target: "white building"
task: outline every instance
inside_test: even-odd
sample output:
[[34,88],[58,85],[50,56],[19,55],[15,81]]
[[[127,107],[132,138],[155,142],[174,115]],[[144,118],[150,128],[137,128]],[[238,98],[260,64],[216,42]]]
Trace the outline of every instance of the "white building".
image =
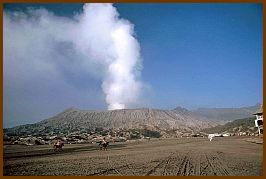
[[258,129],[258,133],[261,134],[263,134],[263,106],[261,106],[260,110],[259,110],[255,113],[253,114],[256,115],[255,123],[255,127],[259,128]]

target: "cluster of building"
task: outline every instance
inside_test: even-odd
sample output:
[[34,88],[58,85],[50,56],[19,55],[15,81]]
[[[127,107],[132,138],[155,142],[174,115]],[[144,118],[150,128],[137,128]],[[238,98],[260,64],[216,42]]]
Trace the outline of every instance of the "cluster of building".
[[71,144],[90,143],[96,143],[102,140],[104,136],[107,140],[108,140],[112,142],[123,142],[127,140],[126,138],[122,137],[116,137],[96,135],[95,136],[83,134],[79,135],[73,134],[74,135],[62,136],[41,136],[43,137],[30,136],[30,135],[26,137],[16,137],[12,136],[12,137],[5,136],[4,139],[4,144],[11,144],[30,145],[52,145],[59,139],[65,143],[66,144]]
[[103,131],[103,133],[99,132],[92,132],[88,133],[84,132],[82,133],[78,132],[74,132],[69,134],[65,134],[61,133],[54,135],[56,134],[36,135],[12,136],[4,135],[4,144],[12,144],[31,145],[46,145],[44,144],[52,145],[59,139],[65,143],[66,144],[70,144],[91,143],[97,143],[103,139],[105,137],[106,140],[110,142],[125,142],[130,140],[143,139],[150,139],[150,137],[147,137],[143,135],[138,131],[126,131],[118,130],[116,131],[108,131],[110,132]]
[[263,106],[261,106],[260,110],[259,110],[255,113],[254,114],[256,117],[255,121],[255,125],[258,129],[258,131],[259,135],[263,134]]

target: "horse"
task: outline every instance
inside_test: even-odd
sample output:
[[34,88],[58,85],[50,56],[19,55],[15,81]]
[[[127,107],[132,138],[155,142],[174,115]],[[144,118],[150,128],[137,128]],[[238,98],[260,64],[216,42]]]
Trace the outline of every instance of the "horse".
[[63,144],[65,143],[62,142],[54,144],[53,149],[54,147],[54,151],[62,151],[63,149],[61,148],[65,145]]
[[107,150],[107,146],[109,145],[109,142],[103,143],[103,141],[101,141],[99,142],[100,150]]

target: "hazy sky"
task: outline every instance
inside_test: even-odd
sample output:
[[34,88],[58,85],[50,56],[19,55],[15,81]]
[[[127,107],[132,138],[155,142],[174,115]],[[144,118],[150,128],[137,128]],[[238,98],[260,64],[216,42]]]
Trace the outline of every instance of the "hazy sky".
[[[4,127],[10,127],[21,124],[33,123],[52,116],[70,107],[85,109],[107,110],[108,106],[108,95],[112,95],[109,100],[120,100],[118,106],[123,103],[126,108],[145,107],[171,109],[180,106],[190,109],[201,107],[235,107],[250,106],[262,101],[262,4],[239,4],[203,4],[128,4],[115,4],[104,12],[106,16],[90,10],[83,9],[83,4],[4,4]],[[127,65],[131,82],[121,87],[125,91],[113,96],[108,87],[113,74],[108,71],[113,63],[105,60],[106,55],[114,55],[104,45],[108,37],[109,27],[110,31],[119,27],[124,27],[127,40],[119,39],[119,45],[112,44],[122,51],[122,57],[128,58],[130,63],[125,63],[121,60],[122,65]],[[108,20],[110,15],[111,23],[103,21],[103,18]],[[123,78],[118,80],[124,84]],[[118,18],[116,13],[121,14]],[[97,59],[103,60],[99,63]],[[105,81],[107,85],[103,85]]]

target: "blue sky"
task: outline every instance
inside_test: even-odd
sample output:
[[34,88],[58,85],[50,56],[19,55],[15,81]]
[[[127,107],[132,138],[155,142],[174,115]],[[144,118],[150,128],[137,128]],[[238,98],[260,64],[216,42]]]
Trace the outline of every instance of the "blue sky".
[[[262,5],[253,3],[225,4],[216,3],[212,4],[204,3],[194,4],[190,3],[186,4],[179,3],[173,4],[114,4],[121,18],[129,20],[134,26],[135,36],[140,45],[142,62],[143,67],[140,78],[147,86],[143,96],[148,98],[135,107],[146,107],[170,109],[180,106],[190,109],[195,109],[199,107],[235,107],[250,106],[262,101]],[[8,127],[20,124],[36,122],[60,112],[65,109],[72,106],[83,109],[91,109],[106,110],[106,104],[102,93],[100,81],[85,73],[74,73],[61,69],[64,73],[67,83],[71,84],[80,91],[79,95],[69,98],[70,94],[57,87],[53,93],[50,89],[48,80],[46,84],[47,90],[43,89],[38,83],[25,85],[25,89],[4,85],[4,107],[4,125]],[[40,4],[36,5],[32,4],[4,4],[4,11],[24,11],[28,7],[43,7],[59,16],[73,17],[77,12],[81,12],[83,4]]]
[[157,107],[173,107],[177,105],[193,108],[200,106],[211,107],[235,107],[249,105],[257,102],[261,102],[262,96],[262,6],[255,4],[218,4],[186,4],[164,5],[154,4],[145,6],[137,5],[131,6],[129,11],[127,5],[118,5],[120,15],[134,22],[138,37],[142,46],[142,53],[144,60],[143,78],[150,83],[154,90],[156,103]]

